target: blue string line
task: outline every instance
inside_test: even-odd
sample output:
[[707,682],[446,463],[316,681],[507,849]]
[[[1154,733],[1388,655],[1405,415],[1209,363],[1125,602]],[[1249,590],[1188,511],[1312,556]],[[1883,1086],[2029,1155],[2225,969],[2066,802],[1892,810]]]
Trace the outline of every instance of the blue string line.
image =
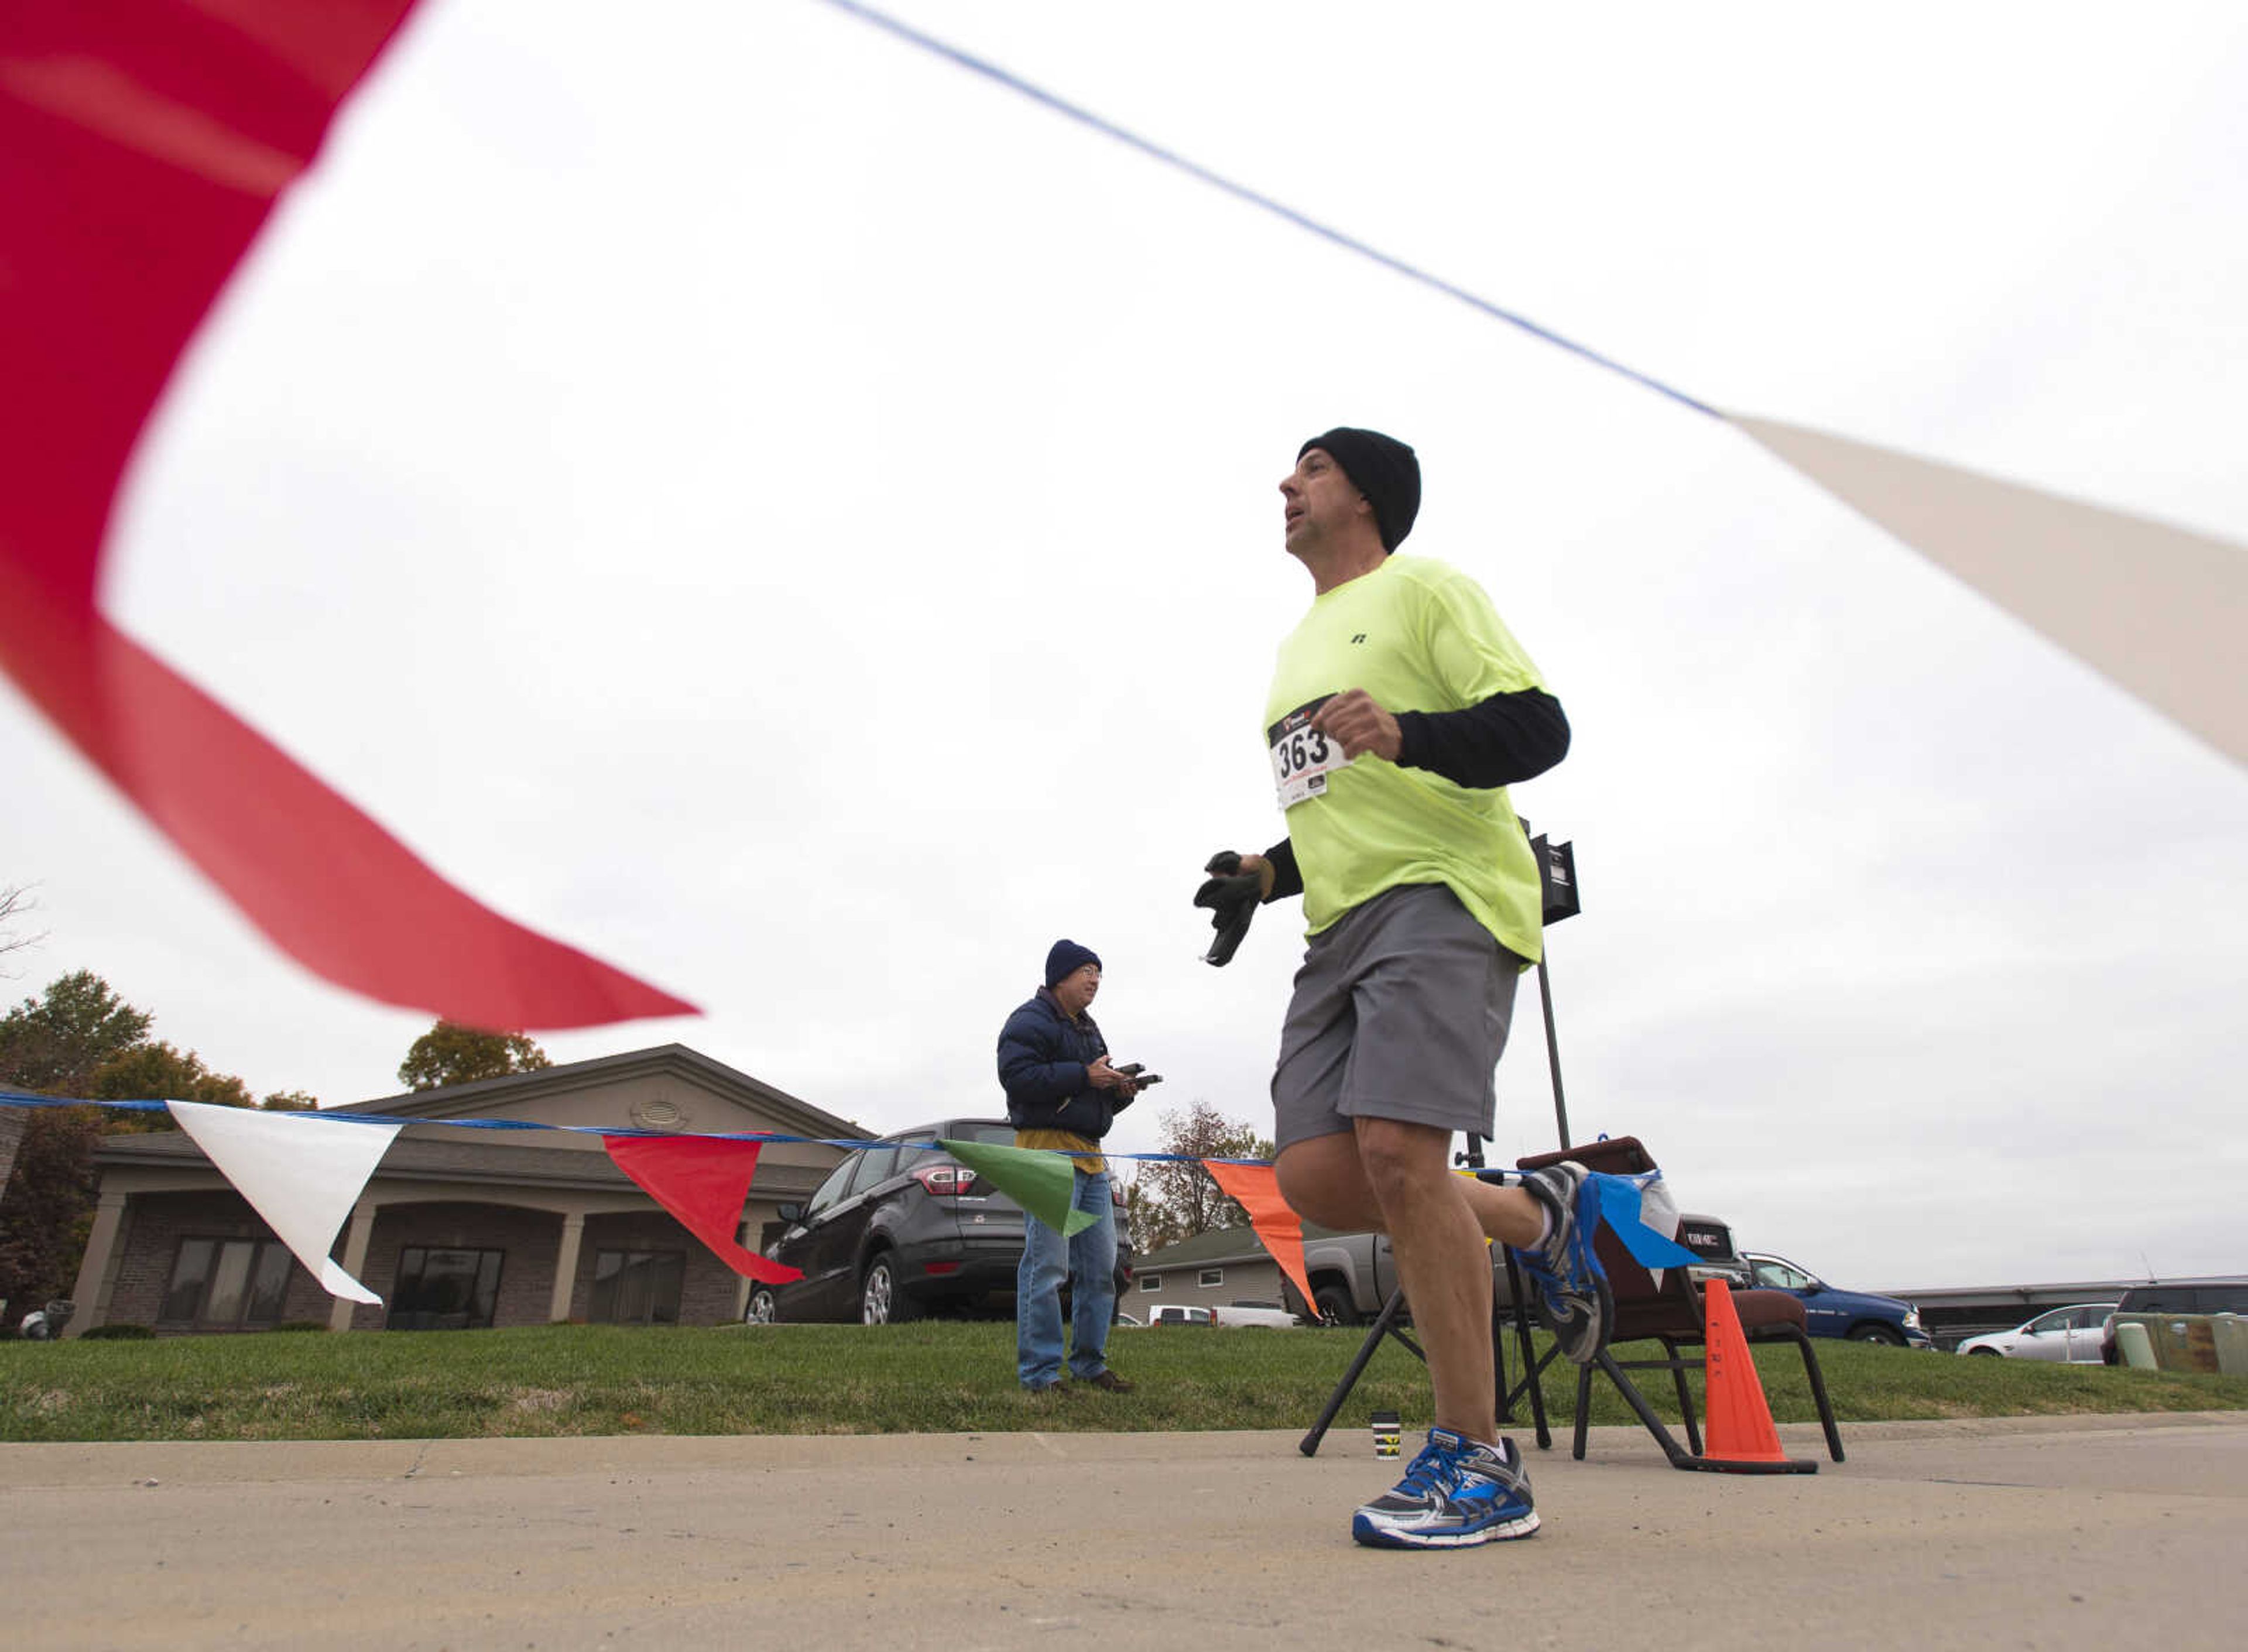
[[826,4],[871,24],[1222,191],[1347,250],[1706,415],[1723,419],[1721,411],[1662,381],[1631,368],[1461,287],[1300,212],[1141,136],[977,56],[927,34],[856,0],[823,0]]
[[[779,1133],[670,1133],[598,1126],[564,1126],[529,1121],[466,1118],[435,1119],[312,1109],[283,1111],[274,1116],[347,1124],[415,1125],[508,1131],[553,1131],[621,1138],[694,1139],[825,1145],[850,1150],[893,1147],[945,1151],[942,1140],[876,1141],[812,1137]],[[0,1091],[0,1104],[26,1108],[89,1106],[144,1112],[168,1112],[170,1103],[157,1100],[101,1100],[52,1097],[22,1092]],[[1671,1265],[1691,1256],[1651,1230],[1642,1230],[1646,1243],[1669,1250],[1640,1251],[1641,1233],[1627,1234],[1635,1256],[1649,1265]],[[1189,1155],[1111,1153],[1102,1148],[1100,1155],[1141,1162],[1203,1164],[1205,1158]],[[1269,1166],[1269,1160],[1208,1155],[1213,1162],[1251,1166]],[[1602,1218],[1621,1230],[1641,1228],[1636,1219],[1626,1225],[1603,1207]],[[1045,1152],[1065,1157],[1085,1156],[1082,1149],[1016,1149]],[[1599,1177],[1602,1182],[1618,1181],[1641,1183],[1659,1172],[1642,1177]]]
[[[567,1126],[523,1120],[475,1118],[430,1118],[341,1111],[285,1109],[275,1115],[345,1124],[428,1126],[497,1131],[552,1131],[628,1139],[692,1139],[828,1146],[848,1150],[897,1148],[944,1151],[941,1140],[821,1138],[774,1132],[665,1132],[621,1127]],[[161,1100],[99,1100],[47,1096],[23,1092],[0,1091],[0,1105],[24,1107],[102,1107],[130,1111],[168,1113],[170,1103]],[[1099,1156],[1148,1162],[1201,1163],[1201,1158],[1185,1155],[1121,1153],[1100,1148]],[[1084,1149],[1014,1149],[1040,1152],[1067,1157],[1086,1156]],[[1243,1159],[1221,1162],[1258,1165],[1269,1161]]]

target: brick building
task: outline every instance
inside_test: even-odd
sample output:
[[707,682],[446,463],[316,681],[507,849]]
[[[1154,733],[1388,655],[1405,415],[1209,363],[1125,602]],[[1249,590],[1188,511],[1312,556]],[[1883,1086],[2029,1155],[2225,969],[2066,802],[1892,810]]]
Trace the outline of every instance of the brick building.
[[[418,1121],[400,1131],[356,1204],[334,1258],[384,1300],[379,1307],[330,1298],[183,1132],[108,1137],[97,1150],[99,1201],[77,1285],[72,1335],[102,1323],[144,1323],[166,1334],[218,1333],[322,1320],[334,1331],[538,1325],[553,1321],[717,1323],[741,1318],[750,1286],[616,1169],[595,1136],[552,1132],[493,1132]],[[333,1109],[423,1120],[483,1118],[704,1134],[753,1132],[857,1139],[861,1128],[677,1044]],[[764,1145],[737,1236],[753,1251],[778,1203],[805,1200],[844,1153],[813,1142]]]

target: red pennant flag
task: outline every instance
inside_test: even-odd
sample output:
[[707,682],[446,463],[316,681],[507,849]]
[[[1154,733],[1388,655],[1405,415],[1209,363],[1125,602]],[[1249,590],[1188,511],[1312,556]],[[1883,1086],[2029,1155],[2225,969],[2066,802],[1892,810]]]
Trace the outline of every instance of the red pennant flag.
[[1306,1272],[1300,1219],[1283,1198],[1278,1188],[1276,1169],[1271,1164],[1249,1164],[1206,1158],[1201,1162],[1223,1191],[1244,1208],[1257,1235],[1288,1278],[1298,1288],[1312,1316],[1317,1317],[1317,1305]]
[[185,346],[284,189],[312,164],[336,112],[412,9],[413,0],[324,0],[318,5],[182,5],[176,0],[112,0],[111,4],[12,7],[0,47],[0,360],[7,363],[7,393],[0,397],[0,668],[277,945],[316,974],[370,997],[483,1027],[559,1028],[694,1011],[686,1003],[497,915],[443,880],[376,824],[228,710],[110,625],[95,607],[99,570],[116,493],[130,455]]
[[765,1284],[785,1284],[802,1278],[802,1270],[778,1263],[743,1248],[735,1238],[762,1144],[696,1136],[636,1137],[604,1136],[603,1143],[613,1162],[731,1269]]

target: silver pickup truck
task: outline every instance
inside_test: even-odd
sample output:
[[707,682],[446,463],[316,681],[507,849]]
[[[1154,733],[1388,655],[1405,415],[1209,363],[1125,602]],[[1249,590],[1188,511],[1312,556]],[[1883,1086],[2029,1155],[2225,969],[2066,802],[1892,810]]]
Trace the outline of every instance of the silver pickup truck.
[[[1371,1321],[1399,1283],[1388,1236],[1368,1233],[1333,1233],[1306,1223],[1304,1243],[1306,1277],[1312,1285],[1319,1323],[1350,1326]],[[1715,1217],[1682,1212],[1678,1241],[1702,1259],[1690,1271],[1697,1278],[1721,1278],[1738,1289],[1751,1285],[1749,1265],[1736,1251],[1729,1223]],[[1502,1307],[1512,1304],[1502,1251],[1492,1248],[1497,1300]]]

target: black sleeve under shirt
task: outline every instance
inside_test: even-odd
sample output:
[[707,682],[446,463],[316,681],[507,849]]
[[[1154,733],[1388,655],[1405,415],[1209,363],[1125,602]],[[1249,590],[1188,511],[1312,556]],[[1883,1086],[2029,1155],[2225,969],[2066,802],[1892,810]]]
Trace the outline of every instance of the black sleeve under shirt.
[[1264,859],[1273,866],[1275,874],[1271,893],[1264,898],[1268,902],[1302,894],[1304,887],[1301,874],[1290,839],[1285,837],[1264,852]]
[[1450,712],[1398,712],[1401,737],[1399,766],[1424,769],[1470,789],[1491,789],[1530,779],[1559,764],[1569,749],[1572,732],[1559,700],[1543,690],[1532,689],[1495,695],[1472,706]]
[[[1450,712],[1402,712],[1396,715],[1401,732],[1400,766],[1426,769],[1470,789],[1491,789],[1530,779],[1559,764],[1569,750],[1572,731],[1559,700],[1541,689],[1529,689],[1497,694],[1473,706]],[[1303,893],[1303,880],[1290,839],[1284,838],[1264,853],[1276,873],[1269,902]]]

